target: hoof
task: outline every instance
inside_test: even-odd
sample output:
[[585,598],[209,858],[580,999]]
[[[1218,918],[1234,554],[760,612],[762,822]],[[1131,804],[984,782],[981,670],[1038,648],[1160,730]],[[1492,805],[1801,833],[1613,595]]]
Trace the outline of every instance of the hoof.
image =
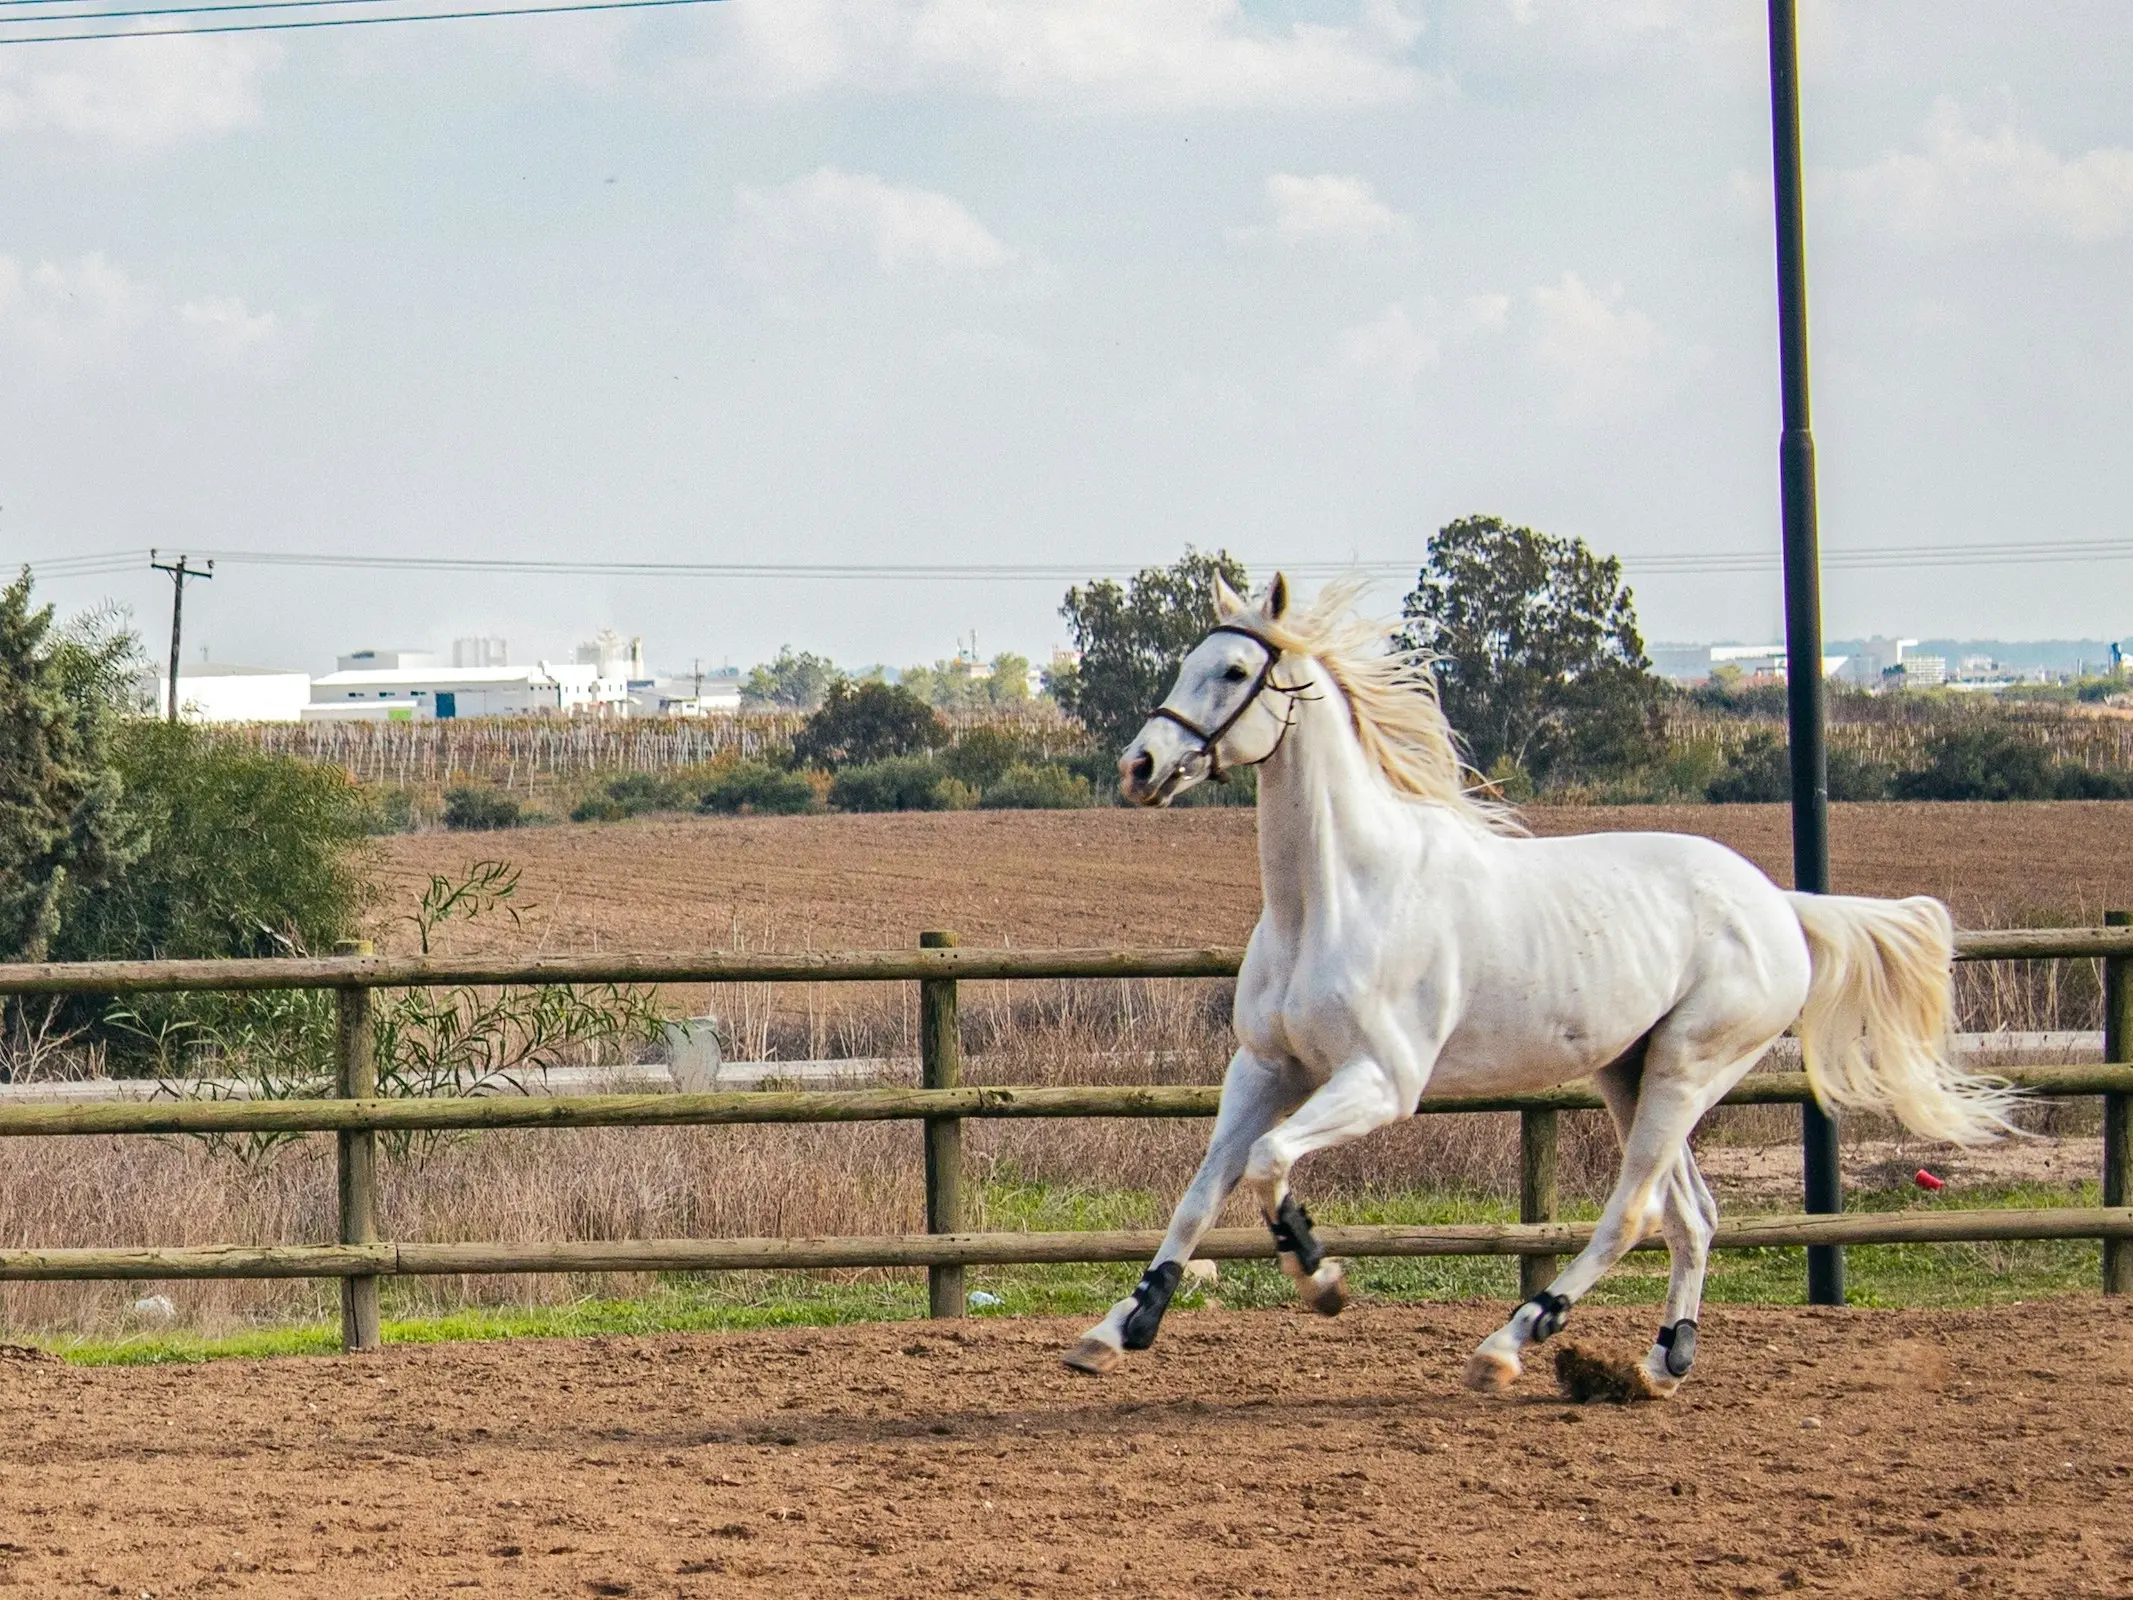
[[1514,1359],[1484,1349],[1473,1352],[1464,1370],[1462,1381],[1466,1388],[1481,1393],[1502,1393],[1508,1391],[1521,1374],[1520,1364]]
[[1638,1371],[1643,1398],[1662,1399],[1671,1397],[1681,1386],[1684,1379],[1669,1370],[1665,1351],[1654,1349],[1645,1359]]
[[1312,1276],[1299,1285],[1300,1294],[1306,1304],[1320,1316],[1335,1317],[1348,1305],[1349,1298],[1343,1270],[1337,1261],[1325,1261]]
[[1071,1369],[1092,1375],[1108,1374],[1123,1362],[1123,1352],[1115,1346],[1093,1336],[1086,1337],[1062,1356],[1062,1363]]

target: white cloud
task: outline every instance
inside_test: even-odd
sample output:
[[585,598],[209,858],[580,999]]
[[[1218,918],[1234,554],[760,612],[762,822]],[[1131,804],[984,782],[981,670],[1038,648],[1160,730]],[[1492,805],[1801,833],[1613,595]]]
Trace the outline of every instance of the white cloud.
[[1265,191],[1268,219],[1265,223],[1230,230],[1230,237],[1241,242],[1269,238],[1285,244],[1330,244],[1353,250],[1381,244],[1410,245],[1417,233],[1412,220],[1380,200],[1368,180],[1355,176],[1274,174],[1266,180]]
[[92,252],[71,263],[44,261],[33,264],[0,254],[0,347],[9,344],[65,366],[108,365],[143,352],[175,353],[221,365],[263,369],[282,365],[295,348],[281,315],[272,311],[255,312],[236,296],[203,296],[171,307],[158,287],[137,277],[99,252]]
[[1461,321],[1466,328],[1477,333],[1499,333],[1507,326],[1513,303],[1510,296],[1499,293],[1490,292],[1473,295],[1463,300],[1461,308]]
[[283,53],[278,43],[251,39],[165,37],[109,41],[82,46],[44,45],[0,52],[0,133],[53,133],[134,150],[155,148],[256,124],[261,117],[260,81],[280,64]]
[[1425,304],[1419,317],[1403,303],[1393,303],[1372,321],[1346,329],[1338,338],[1340,357],[1352,368],[1385,373],[1403,383],[1410,383],[1442,358],[1442,342],[1429,326],[1432,308]]
[[237,296],[216,296],[186,302],[177,309],[178,321],[202,351],[222,361],[239,361],[273,346],[282,334],[282,320],[276,311],[254,312]]
[[1077,111],[1324,107],[1381,104],[1411,97],[1425,81],[1407,55],[1422,27],[1392,0],[1363,0],[1344,23],[1261,22],[1238,0],[730,0],[718,21],[730,44],[711,70],[726,85],[757,93],[792,94],[846,86],[879,92],[951,91],[1050,104]]
[[741,265],[766,276],[840,255],[859,254],[885,273],[969,274],[990,272],[1014,264],[1019,257],[954,197],[927,189],[893,184],[875,174],[851,173],[828,166],[774,189],[737,188],[732,249]]
[[44,352],[94,356],[111,354],[154,315],[158,298],[152,287],[141,283],[97,251],[68,266],[47,261],[29,265],[11,256],[0,256],[0,333]]
[[1907,234],[1976,237],[2002,233],[2047,233],[2085,241],[2120,236],[2133,226],[2133,148],[2096,147],[2077,156],[2062,158],[2035,136],[2018,129],[2012,105],[2003,105],[1997,127],[1981,132],[1955,100],[1941,96],[1923,126],[1920,151],[1890,151],[1874,163],[1838,174],[1837,191],[1848,216],[1858,224]]
[[1537,286],[1529,292],[1536,318],[1533,352],[1544,364],[1585,379],[1626,372],[1652,354],[1656,327],[1647,315],[1622,305],[1619,287],[1604,295],[1587,286],[1575,272],[1566,272],[1556,286]]

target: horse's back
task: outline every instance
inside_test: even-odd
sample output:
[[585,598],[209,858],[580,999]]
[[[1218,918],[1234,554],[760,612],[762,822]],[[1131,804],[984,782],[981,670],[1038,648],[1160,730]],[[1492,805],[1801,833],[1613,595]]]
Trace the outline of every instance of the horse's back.
[[1761,870],[1729,848],[1699,836],[1656,833],[1603,833],[1502,840],[1464,898],[1458,946],[1459,1022],[1439,1058],[1428,1092],[1453,1095],[1482,1087],[1538,1085],[1582,1076],[1619,1057],[1679,1008],[1740,1009],[1745,1017],[1795,1009],[1806,980],[1804,936],[1782,893]]

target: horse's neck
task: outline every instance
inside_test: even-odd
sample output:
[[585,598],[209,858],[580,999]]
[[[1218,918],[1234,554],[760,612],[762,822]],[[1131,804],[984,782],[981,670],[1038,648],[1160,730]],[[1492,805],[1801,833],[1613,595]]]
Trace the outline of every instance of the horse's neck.
[[1412,854],[1417,809],[1394,796],[1355,734],[1348,700],[1323,665],[1310,661],[1307,692],[1294,701],[1294,722],[1274,755],[1260,767],[1259,838],[1266,914],[1283,928],[1299,929],[1314,911],[1344,898],[1342,886],[1395,851]]

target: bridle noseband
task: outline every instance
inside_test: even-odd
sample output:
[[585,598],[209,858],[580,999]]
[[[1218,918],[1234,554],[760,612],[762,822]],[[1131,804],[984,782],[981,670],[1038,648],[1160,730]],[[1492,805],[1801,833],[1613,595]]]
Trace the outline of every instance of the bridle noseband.
[[1307,683],[1288,687],[1272,680],[1282,652],[1274,642],[1255,629],[1236,623],[1221,623],[1210,629],[1208,634],[1227,633],[1243,637],[1261,646],[1266,657],[1246,694],[1233,711],[1211,729],[1205,729],[1166,703],[1154,708],[1149,718],[1168,720],[1190,734],[1209,764],[1208,776],[1218,783],[1228,781],[1219,754],[1219,742],[1229,733],[1268,689],[1292,698],[1279,735],[1267,755],[1245,765],[1257,765],[1271,758],[1280,747],[1294,721],[1294,700],[1308,688]]

